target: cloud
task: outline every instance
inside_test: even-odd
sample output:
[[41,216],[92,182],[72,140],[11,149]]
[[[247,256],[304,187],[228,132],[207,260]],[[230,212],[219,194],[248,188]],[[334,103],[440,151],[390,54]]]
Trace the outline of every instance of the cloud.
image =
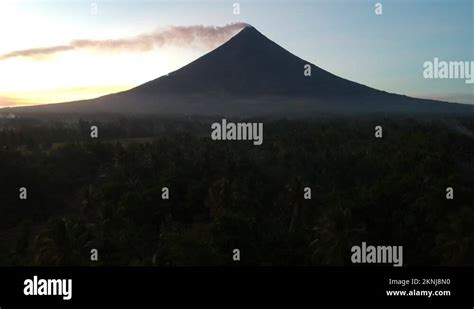
[[180,47],[197,46],[201,46],[209,48],[214,48],[223,43],[248,24],[242,23],[232,23],[221,27],[197,25],[191,26],[169,26],[152,32],[139,35],[133,37],[104,40],[93,40],[85,39],[73,40],[69,44],[39,48],[35,48],[13,51],[0,56],[0,60],[5,60],[11,58],[17,57],[40,58],[58,53],[81,49],[90,49],[107,52],[110,51],[146,51],[165,46],[175,46]]

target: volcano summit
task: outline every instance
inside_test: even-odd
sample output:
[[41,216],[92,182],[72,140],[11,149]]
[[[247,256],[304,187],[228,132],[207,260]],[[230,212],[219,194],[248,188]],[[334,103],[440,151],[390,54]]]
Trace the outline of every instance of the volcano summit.
[[474,106],[413,98],[374,89],[336,76],[292,54],[266,37],[253,27],[248,24],[237,34],[221,46],[178,70],[129,90],[89,100],[29,107],[8,108],[1,111],[7,113],[30,112],[67,113],[102,113],[135,114],[181,115],[257,116],[295,117],[317,115],[410,114],[474,114]]

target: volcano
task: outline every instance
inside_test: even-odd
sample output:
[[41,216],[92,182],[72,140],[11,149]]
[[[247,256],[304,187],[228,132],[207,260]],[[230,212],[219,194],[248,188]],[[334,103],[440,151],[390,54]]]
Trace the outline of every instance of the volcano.
[[[373,114],[464,114],[469,113],[474,115],[474,106],[413,98],[374,89],[336,76],[294,55],[269,39],[249,24],[224,44],[198,59],[176,71],[126,91],[108,95],[90,100],[17,108],[4,109],[3,112],[94,113],[179,115],[260,116],[289,116]],[[309,66],[311,74],[306,74]]]

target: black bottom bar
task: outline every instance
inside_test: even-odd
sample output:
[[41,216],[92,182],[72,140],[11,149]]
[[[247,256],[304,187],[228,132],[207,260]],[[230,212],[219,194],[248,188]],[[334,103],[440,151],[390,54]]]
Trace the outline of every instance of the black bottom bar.
[[[447,305],[462,305],[471,309],[474,302],[473,293],[474,268],[395,268],[378,267],[278,268],[189,268],[107,268],[0,268],[0,307],[4,309],[13,304],[50,304],[54,305],[109,304],[272,304],[381,304]],[[64,300],[62,296],[24,296],[25,279],[33,279],[35,275],[38,279],[72,279],[72,299]],[[387,291],[426,291],[446,293],[451,295],[435,296],[387,296]],[[409,284],[404,286],[400,285],[403,280],[408,280]],[[413,283],[419,280],[418,284]]]

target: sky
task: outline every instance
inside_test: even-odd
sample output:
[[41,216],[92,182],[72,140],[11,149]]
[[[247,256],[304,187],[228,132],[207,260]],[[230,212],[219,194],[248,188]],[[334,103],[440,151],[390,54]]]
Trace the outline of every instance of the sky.
[[[19,1],[0,0],[0,107],[63,102],[91,98],[128,89],[176,70],[203,55],[224,42],[238,31],[234,23],[244,22],[252,25],[269,38],[296,55],[336,75],[385,91],[419,97],[474,104],[474,84],[468,84],[462,79],[424,79],[423,64],[436,58],[447,61],[474,61],[474,0],[344,0],[230,1],[168,0],[128,1],[122,0],[90,1],[77,0],[61,1],[41,0]],[[382,3],[382,15],[375,14],[376,2]],[[234,2],[240,4],[240,14],[235,14]]]

